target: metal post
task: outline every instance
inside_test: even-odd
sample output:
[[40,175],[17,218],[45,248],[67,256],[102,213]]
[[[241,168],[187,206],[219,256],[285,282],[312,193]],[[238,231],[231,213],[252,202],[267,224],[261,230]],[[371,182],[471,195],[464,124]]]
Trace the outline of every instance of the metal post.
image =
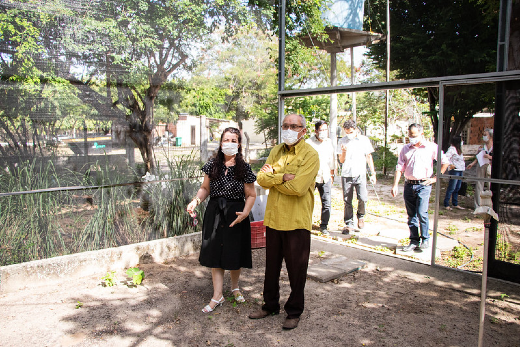
[[[283,91],[285,84],[285,8],[286,4],[285,0],[280,0],[279,5],[279,60],[278,83],[279,81],[278,91]],[[281,126],[284,116],[284,98],[279,95],[278,104],[278,143],[281,143]]]
[[[434,218],[433,235],[431,261],[431,265],[435,265],[436,246],[437,240],[438,217],[440,200],[440,196],[441,180],[440,178],[441,172],[440,172],[442,164],[441,161],[441,155],[442,149],[440,145],[438,145],[437,158],[436,168],[437,174],[437,181],[435,184],[435,203]],[[439,83],[439,111],[438,134],[438,144],[442,144],[442,135],[443,137],[442,129],[443,125],[444,103],[444,89],[445,87],[443,83]]]
[[485,312],[485,308],[487,293],[487,267],[488,261],[489,239],[489,233],[490,221],[491,217],[487,214],[484,218],[485,234],[484,233],[483,267],[482,275],[481,294],[480,314],[479,319],[479,328],[478,347],[483,347],[484,328]]
[[[330,124],[329,133],[333,146],[335,152],[337,148],[337,94],[333,93],[334,94],[330,94]],[[332,87],[337,86],[337,59],[336,53],[331,53],[331,70],[330,81]]]
[[[387,32],[386,39],[386,82],[389,82],[390,78],[390,8],[389,4],[390,0],[387,0],[386,14],[387,22],[386,28]],[[389,91],[387,88],[385,98],[385,109],[384,132],[384,140],[383,163],[383,174],[385,175],[387,174],[386,161],[386,151],[388,144],[388,125],[389,103]]]
[[209,157],[208,148],[208,133],[206,125],[206,116],[201,114],[200,119],[200,157],[202,162],[206,162],[207,161]]
[[[351,85],[354,85],[355,79],[355,75],[354,56],[354,48],[352,47],[350,48],[351,64]],[[356,100],[356,92],[352,92],[352,118],[355,122],[357,119]]]

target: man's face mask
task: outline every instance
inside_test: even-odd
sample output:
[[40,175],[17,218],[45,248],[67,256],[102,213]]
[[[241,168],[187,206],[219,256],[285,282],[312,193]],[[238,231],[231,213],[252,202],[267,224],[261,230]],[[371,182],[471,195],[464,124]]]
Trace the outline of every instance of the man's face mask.
[[417,136],[419,137],[409,137],[410,144],[415,145],[419,143],[421,139],[421,136]]
[[320,130],[318,133],[318,138],[322,140],[326,139],[327,137],[328,139],[328,130]]
[[299,132],[289,129],[285,130],[282,130],[281,135],[282,141],[287,145],[292,145],[298,141],[299,140],[298,133]]
[[357,137],[355,136],[357,135],[355,131],[349,134],[347,133],[346,135],[347,139],[352,140]]

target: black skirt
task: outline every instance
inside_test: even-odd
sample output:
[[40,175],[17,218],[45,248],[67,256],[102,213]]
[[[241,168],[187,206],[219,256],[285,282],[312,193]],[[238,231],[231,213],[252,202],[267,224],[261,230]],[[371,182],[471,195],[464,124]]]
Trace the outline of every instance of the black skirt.
[[237,270],[241,268],[252,268],[251,241],[251,231],[249,218],[247,218],[240,223],[230,228],[229,226],[237,217],[236,212],[242,212],[246,203],[242,200],[231,200],[221,197],[216,198],[211,198],[207,206],[204,218],[202,232],[202,244],[199,259],[201,265],[212,268],[221,268],[227,270]]

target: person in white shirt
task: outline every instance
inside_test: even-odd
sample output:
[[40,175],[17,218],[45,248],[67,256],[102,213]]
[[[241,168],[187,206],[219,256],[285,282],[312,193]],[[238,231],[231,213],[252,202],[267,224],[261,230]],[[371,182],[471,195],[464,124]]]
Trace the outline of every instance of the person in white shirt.
[[[450,144],[451,145],[446,153],[446,157],[449,161],[449,170],[448,174],[456,176],[462,176],[465,169],[465,164],[464,159],[461,148],[462,142],[460,136],[456,136],[451,139]],[[444,200],[444,207],[448,210],[452,210],[452,207],[450,207],[450,198],[452,201],[453,208],[462,209],[465,209],[458,204],[458,193],[461,186],[462,180],[458,179],[450,179],[449,181]]]
[[329,132],[328,125],[324,120],[320,120],[315,123],[315,133],[313,136],[306,140],[319,154],[320,166],[315,182],[315,186],[318,190],[320,195],[322,206],[320,228],[320,232],[325,235],[329,235],[328,224],[330,218],[331,204],[331,190],[334,179],[334,174],[336,165],[336,161],[334,155],[334,148],[332,142],[329,137]]
[[345,227],[341,233],[348,234],[354,229],[353,208],[352,202],[353,198],[353,190],[356,189],[358,203],[357,214],[358,228],[363,230],[364,226],[365,205],[368,199],[367,182],[366,176],[367,172],[366,168],[367,162],[371,173],[370,180],[374,185],[376,182],[376,174],[371,153],[375,151],[368,138],[360,134],[354,120],[347,120],[343,126],[346,136],[340,139],[338,143],[338,150],[339,160],[342,164],[341,175],[344,203],[344,217]]
[[[479,163],[477,159],[476,159],[467,166],[468,171],[469,170],[478,163],[477,170],[477,178],[491,177],[491,164],[493,153],[493,129],[488,128],[484,129],[484,130],[482,139],[484,143],[483,147],[479,148],[478,153],[481,155],[483,159],[487,160],[490,163]],[[479,207],[481,203],[481,194],[484,189],[485,185],[485,181],[478,181],[475,185],[475,192],[474,196],[475,208]],[[490,184],[491,183],[487,182],[488,187],[490,190]]]

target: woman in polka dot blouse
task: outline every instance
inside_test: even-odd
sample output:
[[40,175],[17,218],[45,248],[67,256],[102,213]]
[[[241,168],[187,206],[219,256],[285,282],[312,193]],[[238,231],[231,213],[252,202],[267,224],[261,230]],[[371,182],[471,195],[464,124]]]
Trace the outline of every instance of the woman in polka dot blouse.
[[210,159],[201,169],[205,173],[203,182],[196,195],[187,207],[187,211],[194,217],[196,206],[210,196],[203,221],[202,244],[199,259],[201,265],[212,268],[213,296],[208,305],[203,308],[203,312],[208,313],[224,303],[223,290],[224,274],[225,270],[230,270],[231,282],[231,289],[237,302],[245,302],[238,285],[241,268],[252,268],[251,245],[251,235],[249,214],[254,204],[256,197],[254,185],[256,178],[249,165],[243,159],[241,143],[241,135],[238,129],[230,127],[223,131],[218,151],[215,157]]

